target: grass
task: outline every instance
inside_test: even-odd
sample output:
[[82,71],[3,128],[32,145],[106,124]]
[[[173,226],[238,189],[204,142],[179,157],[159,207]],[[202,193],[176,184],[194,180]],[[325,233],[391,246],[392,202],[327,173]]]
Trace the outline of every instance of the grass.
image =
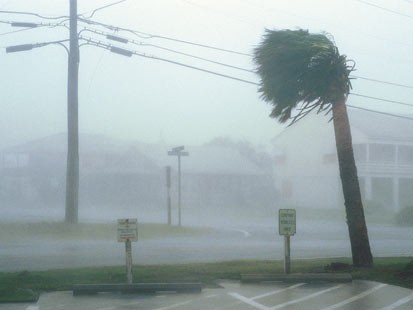
[[[0,273],[0,302],[24,302],[37,300],[38,294],[42,292],[65,290],[71,290],[72,284],[124,283],[126,279],[124,266],[65,269],[44,271]],[[168,265],[135,265],[133,271],[135,282],[201,282],[208,287],[217,287],[217,280],[226,279],[239,280],[242,273],[283,273],[283,261],[249,261],[241,260],[212,263],[203,263]],[[369,269],[348,267],[346,271],[351,273],[354,279],[377,281],[413,289],[413,257],[404,257],[402,258],[376,258],[374,267]],[[328,267],[334,262],[349,264],[350,260],[346,258],[340,259],[323,259],[293,260],[292,265],[292,272],[333,272]]]
[[[116,239],[117,223],[90,223],[68,224],[61,222],[35,222],[33,223],[0,223],[0,241],[31,238],[52,239],[75,239],[80,240],[84,239],[103,240],[111,240]],[[166,237],[203,234],[208,232],[208,229],[172,226],[164,224],[142,223],[138,223],[138,231],[139,239],[146,239]]]

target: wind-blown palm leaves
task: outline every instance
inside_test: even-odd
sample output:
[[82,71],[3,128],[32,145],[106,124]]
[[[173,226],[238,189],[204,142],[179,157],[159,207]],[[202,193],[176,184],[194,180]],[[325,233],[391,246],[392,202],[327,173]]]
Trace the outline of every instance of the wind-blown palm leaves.
[[345,202],[345,206],[353,260],[353,265],[358,266],[370,267],[374,263],[370,248],[353,151],[350,127],[345,103],[351,88],[349,74],[354,70],[354,64],[346,60],[346,56],[340,54],[334,43],[325,34],[312,34],[304,30],[282,30],[278,31],[266,30],[261,45],[255,49],[254,59],[257,65],[257,72],[261,78],[259,90],[263,99],[274,106],[270,116],[277,119],[281,122],[289,121],[294,123],[315,109],[318,113],[322,111],[332,112],[340,174]]
[[[295,122],[317,108],[318,112],[332,109],[331,105],[338,101],[349,93],[351,86],[349,75],[354,66],[349,66],[346,57],[339,54],[337,47],[323,34],[310,34],[304,30],[286,30],[278,31],[266,30],[262,44],[255,51],[254,59],[258,66],[257,72],[261,78],[259,90],[264,100],[271,103],[274,107],[270,116],[278,119],[282,122],[290,121]],[[292,116],[293,112],[297,113]]]

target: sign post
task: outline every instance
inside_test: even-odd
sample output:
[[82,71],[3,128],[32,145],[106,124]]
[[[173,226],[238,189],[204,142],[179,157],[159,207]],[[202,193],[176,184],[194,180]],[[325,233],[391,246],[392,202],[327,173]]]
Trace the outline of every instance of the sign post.
[[184,151],[184,146],[177,146],[179,147],[172,148],[172,150],[167,152],[168,156],[177,156],[178,160],[178,225],[181,226],[181,157],[184,156],[189,156],[189,152]]
[[167,221],[168,225],[170,225],[172,224],[171,213],[171,166],[167,166],[166,169],[166,177],[167,195]]
[[132,257],[132,246],[131,241],[138,241],[138,224],[137,219],[118,219],[117,224],[117,238],[118,242],[125,242],[126,262],[127,284],[133,284],[132,264],[133,266]]
[[291,272],[291,265],[290,236],[296,233],[296,209],[279,209],[279,234],[284,236],[284,270],[287,275]]

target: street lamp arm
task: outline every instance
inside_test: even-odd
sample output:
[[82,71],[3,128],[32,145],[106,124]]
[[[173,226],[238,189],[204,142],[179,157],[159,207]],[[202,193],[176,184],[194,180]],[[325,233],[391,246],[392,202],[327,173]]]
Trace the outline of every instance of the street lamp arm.
[[65,48],[65,49],[69,54],[69,52],[68,48],[62,43],[69,41],[69,39],[65,39],[65,40],[52,41],[48,42],[44,42],[32,44],[24,44],[6,47],[6,53],[9,53],[18,52],[31,50],[35,48],[39,48],[45,46],[53,44],[57,44]]

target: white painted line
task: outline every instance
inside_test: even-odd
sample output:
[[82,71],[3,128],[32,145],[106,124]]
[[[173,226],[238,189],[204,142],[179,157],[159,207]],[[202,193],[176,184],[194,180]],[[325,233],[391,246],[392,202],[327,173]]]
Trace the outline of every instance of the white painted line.
[[212,294],[205,296],[205,298],[213,298],[219,296],[218,294]]
[[245,237],[250,237],[251,235],[251,233],[247,232],[249,231],[238,229],[230,229],[233,231],[242,233],[244,236]]
[[228,293],[228,295],[232,296],[232,297],[241,301],[249,305],[254,307],[259,310],[270,310],[270,308],[258,303],[253,300],[243,296],[237,293],[233,292],[232,293]]
[[381,309],[382,310],[391,310],[396,309],[396,308],[409,302],[412,300],[413,300],[413,293],[403,298],[388,306]]
[[183,306],[192,302],[192,300],[189,300],[187,301],[175,304],[168,306],[155,309],[153,310],[164,310],[171,309]]
[[29,306],[25,309],[28,310],[40,310],[39,306]]
[[294,304],[310,299],[329,292],[339,288],[343,286],[344,285],[338,285],[312,294],[296,299],[270,308],[272,310],[280,309],[286,306]]
[[329,310],[336,309],[342,306],[347,304],[365,297],[374,292],[388,285],[386,284],[380,284],[360,294],[356,295],[341,302],[330,306],[326,308],[325,308],[321,310]]
[[271,292],[266,293],[261,295],[256,296],[250,299],[253,300],[254,300],[266,297],[280,293],[285,291],[299,287],[303,285],[305,285],[305,283],[300,283],[293,285],[286,288]]

